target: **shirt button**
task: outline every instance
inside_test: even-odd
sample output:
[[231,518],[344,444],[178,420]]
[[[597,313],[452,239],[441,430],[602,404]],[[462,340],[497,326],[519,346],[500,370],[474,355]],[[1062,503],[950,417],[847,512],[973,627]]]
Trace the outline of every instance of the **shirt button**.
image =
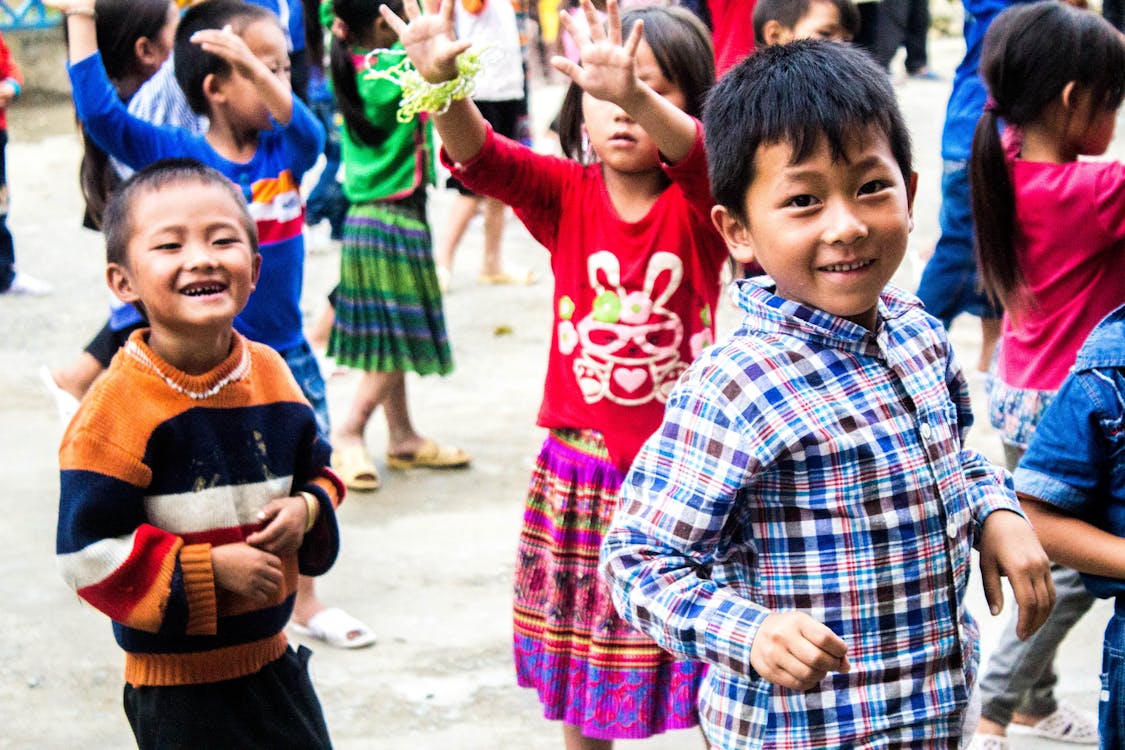
[[930,426],[927,422],[922,422],[920,425],[920,433],[923,440],[927,441],[931,438],[932,430]]
[[948,537],[952,540],[956,540],[958,538],[958,534],[959,530],[957,525],[954,521],[950,520],[947,525],[947,533]]

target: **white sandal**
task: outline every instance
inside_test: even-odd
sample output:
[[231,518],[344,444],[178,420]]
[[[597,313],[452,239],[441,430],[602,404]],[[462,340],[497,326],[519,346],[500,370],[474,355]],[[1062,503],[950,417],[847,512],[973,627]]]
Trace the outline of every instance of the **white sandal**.
[[302,636],[322,641],[333,647],[344,649],[351,649],[369,646],[375,642],[376,636],[365,624],[341,609],[333,607],[322,610],[315,615],[304,625],[294,621],[290,622],[289,627],[296,633]]
[[1007,738],[1002,736],[989,734],[978,734],[974,735],[970,743],[966,746],[965,750],[1009,750],[1009,744]]
[[1056,711],[1030,726],[1011,723],[1008,727],[1009,734],[1040,737],[1059,742],[1087,745],[1097,745],[1099,741],[1097,718],[1089,712],[1078,709],[1066,703],[1060,703]]

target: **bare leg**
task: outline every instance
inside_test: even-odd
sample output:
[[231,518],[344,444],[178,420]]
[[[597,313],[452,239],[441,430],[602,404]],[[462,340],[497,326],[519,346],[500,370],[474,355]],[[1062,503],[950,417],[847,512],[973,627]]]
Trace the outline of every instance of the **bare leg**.
[[435,255],[435,262],[438,267],[451,272],[453,263],[453,257],[469,223],[481,207],[482,200],[479,196],[465,195],[459,193],[451,205],[446,225],[446,231],[442,238]]
[[577,726],[566,723],[563,724],[564,743],[566,750],[612,750],[613,745],[612,741],[596,739],[585,737]]
[[297,592],[292,619],[302,625],[306,625],[312,617],[325,609],[325,605],[318,597],[315,590],[315,578],[303,575],[299,577]]
[[414,452],[422,447],[424,439],[414,428],[409,412],[405,376],[400,371],[398,379],[388,385],[383,405],[388,428],[388,454],[405,454]]
[[84,350],[72,363],[61,369],[52,371],[51,375],[60,389],[81,400],[97,378],[105,371],[102,365],[95,357]]
[[981,318],[982,340],[980,356],[978,362],[977,369],[985,373],[989,370],[1001,333],[1001,320],[996,318]]
[[484,253],[481,271],[481,275],[496,276],[503,273],[501,257],[501,244],[504,227],[506,206],[496,198],[488,197],[483,200],[484,226]]
[[335,318],[334,308],[329,303],[307,332],[307,340],[312,348],[319,351],[323,351],[327,348],[329,339]]
[[404,375],[401,371],[385,372],[374,371],[364,373],[357,388],[356,394],[345,420],[333,429],[332,443],[335,447],[340,448],[351,445],[363,445],[365,429],[372,415],[394,389],[395,383],[403,381]]
[[1006,726],[982,717],[979,722],[976,732],[977,734],[998,736],[1002,737],[1006,736],[1007,730]]

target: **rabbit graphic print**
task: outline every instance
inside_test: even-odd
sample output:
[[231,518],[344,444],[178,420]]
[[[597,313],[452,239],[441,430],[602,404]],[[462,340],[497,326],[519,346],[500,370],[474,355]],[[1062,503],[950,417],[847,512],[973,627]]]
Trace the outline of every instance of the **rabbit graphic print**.
[[[584,400],[592,404],[604,399],[623,406],[634,406],[654,401],[665,402],[672,387],[687,365],[678,355],[685,331],[681,317],[665,306],[683,282],[684,268],[680,258],[669,252],[655,252],[648,261],[643,290],[629,290],[622,286],[620,264],[616,255],[605,250],[592,253],[587,260],[588,279],[596,293],[591,311],[574,323],[575,305],[566,295],[559,300],[557,340],[560,353],[567,357],[574,352],[573,371]],[[693,358],[712,340],[708,328],[694,335],[690,343]]]

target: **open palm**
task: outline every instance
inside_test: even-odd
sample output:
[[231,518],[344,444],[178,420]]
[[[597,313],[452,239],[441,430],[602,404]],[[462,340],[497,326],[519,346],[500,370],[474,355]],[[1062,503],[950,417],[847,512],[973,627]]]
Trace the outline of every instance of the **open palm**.
[[427,3],[427,12],[423,13],[416,0],[404,0],[403,10],[406,17],[405,21],[385,6],[380,7],[381,14],[398,36],[411,62],[422,77],[431,84],[450,80],[457,77],[456,57],[470,47],[469,41],[456,39],[453,22],[453,0],[442,0],[435,13],[431,3]]
[[599,99],[620,104],[636,94],[640,86],[635,71],[636,52],[642,37],[642,22],[637,20],[623,44],[619,9],[616,0],[607,1],[607,24],[603,28],[590,1],[582,0],[582,5],[589,27],[588,33],[576,26],[568,14],[560,14],[560,21],[575,40],[580,53],[580,64],[563,57],[552,58],[553,66],[572,80],[586,92]]

